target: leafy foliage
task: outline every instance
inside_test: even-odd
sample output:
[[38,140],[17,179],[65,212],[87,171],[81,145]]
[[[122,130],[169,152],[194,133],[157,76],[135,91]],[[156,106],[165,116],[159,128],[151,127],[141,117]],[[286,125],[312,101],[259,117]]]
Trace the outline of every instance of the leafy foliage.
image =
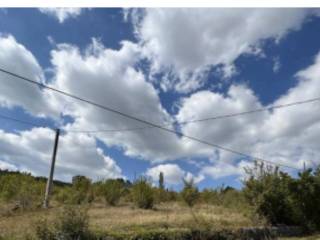
[[123,182],[120,181],[116,179],[107,179],[103,184],[103,194],[105,199],[107,203],[113,206],[117,205],[120,199],[124,192],[125,187]]
[[152,188],[150,183],[144,178],[140,177],[142,178],[139,179],[134,183],[132,188],[131,191],[133,199],[133,200],[137,207],[145,209],[150,209],[153,207],[154,203],[154,192]]
[[74,207],[68,206],[63,209],[54,220],[53,227],[50,227],[46,219],[39,221],[36,225],[36,235],[39,240],[58,240],[62,239],[66,240],[85,239],[93,239],[89,230],[88,220],[88,216],[85,210],[79,207]]
[[193,207],[195,203],[196,203],[199,198],[199,192],[197,188],[194,183],[194,180],[192,179],[189,181],[185,179],[183,179],[184,185],[184,187],[181,193],[181,196],[184,201],[189,207]]
[[69,202],[73,204],[89,203],[93,201],[93,196],[91,180],[84,176],[81,176],[77,175],[79,176],[74,176],[72,179],[72,190],[70,193],[70,197]]
[[160,189],[164,190],[165,186],[164,188],[164,176],[163,172],[160,172],[159,175],[159,189]]
[[285,173],[279,171],[278,168],[273,168],[262,164],[256,163],[255,167],[247,171],[249,174],[249,178],[244,182],[245,186],[243,190],[246,198],[254,208],[256,213],[261,216],[266,218],[270,223],[275,224],[299,225],[311,230],[320,229],[320,225],[319,221],[320,217],[320,178],[319,169],[313,172],[311,169],[299,173],[298,178],[295,179]]
[[291,180],[290,189],[291,197],[294,202],[294,208],[297,209],[297,217],[300,221],[300,225],[305,225],[308,229],[313,230],[320,230],[320,220],[319,222],[320,216],[320,167],[314,171],[314,172],[310,169],[303,172],[299,173],[299,178]]
[[45,187],[45,183],[40,181],[35,180],[30,174],[21,174],[16,173],[14,174],[0,174],[0,200],[7,202],[15,202],[18,208],[24,209],[28,209],[37,207],[41,205],[42,198],[44,194]]

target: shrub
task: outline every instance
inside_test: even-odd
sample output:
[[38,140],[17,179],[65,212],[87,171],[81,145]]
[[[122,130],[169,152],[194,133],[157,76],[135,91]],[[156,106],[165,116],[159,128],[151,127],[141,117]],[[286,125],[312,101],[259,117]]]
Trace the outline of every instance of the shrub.
[[86,210],[84,210],[78,207],[65,207],[61,213],[59,214],[57,219],[55,223],[55,229],[58,236],[60,236],[60,239],[81,239],[88,235],[89,232],[88,227],[88,216]]
[[153,207],[154,201],[154,195],[153,190],[149,182],[144,178],[141,178],[135,182],[131,190],[133,200],[137,207],[145,209],[150,209]]
[[294,201],[294,207],[297,213],[297,217],[300,221],[300,224],[304,226],[309,230],[320,230],[320,220],[319,222],[320,216],[320,167],[314,171],[314,172],[310,169],[303,172],[299,173],[298,178],[293,180],[290,186],[291,195]]
[[68,206],[63,209],[56,217],[53,222],[52,227],[48,225],[46,220],[41,220],[35,225],[36,231],[36,237],[40,240],[62,240],[89,239],[93,239],[92,235],[88,228],[88,216],[85,210],[78,207],[74,207]]
[[91,180],[84,176],[77,175],[72,178],[72,186],[75,190],[80,191],[87,192],[91,186]]
[[221,204],[219,195],[217,191],[212,189],[204,189],[200,194],[199,198],[200,198],[203,203],[208,204],[220,205]]
[[64,204],[64,203],[68,203],[70,201],[70,197],[72,190],[70,187],[62,187],[64,188],[55,189],[54,198],[57,202]]
[[247,171],[250,175],[248,179],[244,183],[244,194],[249,203],[253,206],[255,211],[258,215],[263,217],[272,224],[285,224],[292,225],[298,223],[298,218],[289,189],[292,179],[289,175],[278,171],[278,168],[274,168],[270,166],[265,167],[263,163],[260,164],[256,163],[255,167]]
[[72,179],[72,191],[70,191],[70,197],[68,201],[68,202],[72,204],[76,204],[89,203],[93,201],[93,194],[91,180],[84,176],[74,176]]
[[124,187],[122,183],[118,180],[112,179],[108,179],[110,180],[106,180],[103,185],[103,194],[105,199],[107,203],[113,206],[115,206],[119,201],[124,191]]
[[167,193],[164,189],[160,188],[155,188],[154,190],[155,200],[158,204],[159,203],[167,201],[168,198]]
[[181,193],[181,196],[184,201],[189,207],[193,207],[197,200],[198,200],[199,196],[199,192],[197,188],[194,183],[193,179],[192,179],[189,181],[188,182],[185,178],[183,181],[184,183],[184,187]]
[[55,238],[54,232],[53,231],[50,227],[46,219],[39,219],[35,224],[35,232],[37,239],[42,240],[54,240]]
[[165,200],[170,201],[177,201],[178,199],[178,193],[171,189],[172,190],[166,190],[166,195],[167,199]]
[[37,181],[30,175],[28,174],[13,173],[13,174],[0,175],[0,199],[1,199],[7,202],[14,201],[16,202],[19,208],[24,209],[28,209],[36,207],[41,205],[41,202],[44,195],[45,183]]

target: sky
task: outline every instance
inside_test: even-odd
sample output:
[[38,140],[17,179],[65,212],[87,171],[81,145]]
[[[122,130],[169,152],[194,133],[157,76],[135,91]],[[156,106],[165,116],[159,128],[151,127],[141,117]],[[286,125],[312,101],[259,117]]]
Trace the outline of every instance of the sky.
[[[4,69],[144,120],[178,130],[184,134],[252,156],[300,169],[304,166],[315,167],[320,163],[320,102],[315,102],[235,117],[185,124],[181,122],[246,111],[320,97],[320,10],[296,8],[204,9],[140,9],[92,8],[10,9],[0,9],[0,68]],[[164,173],[165,183],[168,188],[181,189],[182,178],[194,180],[200,188],[215,188],[224,184],[239,188],[245,175],[244,167],[252,167],[254,158],[245,157],[206,145],[154,128],[124,131],[131,128],[144,128],[145,124],[123,117],[27,83],[0,72],[0,114],[34,123],[36,127],[0,118],[0,169],[26,171],[38,176],[48,176],[56,128],[61,128],[55,173],[55,179],[70,181],[73,175],[84,175],[94,180],[122,177],[131,180],[139,176],[145,176],[156,184],[160,172]],[[294,175],[297,171],[283,166],[282,170]],[[121,130],[104,132],[98,130]]]

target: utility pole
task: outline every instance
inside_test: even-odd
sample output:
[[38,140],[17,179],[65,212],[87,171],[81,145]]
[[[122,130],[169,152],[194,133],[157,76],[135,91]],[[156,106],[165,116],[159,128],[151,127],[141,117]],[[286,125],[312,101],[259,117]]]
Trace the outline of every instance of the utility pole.
[[54,146],[53,151],[51,164],[49,176],[47,180],[46,190],[45,195],[45,197],[43,205],[44,208],[48,208],[49,204],[49,198],[51,193],[52,187],[54,170],[55,166],[55,163],[57,151],[59,138],[60,133],[60,129],[56,129],[56,132]]

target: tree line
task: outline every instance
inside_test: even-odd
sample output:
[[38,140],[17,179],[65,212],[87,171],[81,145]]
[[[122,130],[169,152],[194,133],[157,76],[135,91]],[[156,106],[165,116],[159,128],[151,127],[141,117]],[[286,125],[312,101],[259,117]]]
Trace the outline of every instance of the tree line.
[[[107,179],[94,182],[85,176],[74,176],[70,184],[61,182],[54,187],[51,199],[58,204],[69,205],[75,205],[90,204],[94,202],[104,202],[108,205],[116,206],[122,203],[133,203],[137,208],[152,209],[157,203],[179,201],[191,208],[196,204],[221,205],[228,208],[245,209],[250,213],[252,217],[273,225],[282,224],[300,226],[311,231],[320,230],[320,168],[312,169],[307,169],[298,173],[297,177],[292,177],[287,173],[280,171],[279,168],[256,162],[253,168],[245,168],[246,176],[243,180],[243,188],[239,190],[229,187],[221,187],[213,189],[207,188],[200,191],[192,179],[190,180],[183,179],[183,188],[180,192],[165,188],[165,173],[160,173],[158,186],[154,186],[147,178],[141,177],[132,182],[124,179]],[[15,209],[27,210],[41,207],[46,183],[46,178],[36,178],[26,173],[0,171],[0,202],[15,203]]]

